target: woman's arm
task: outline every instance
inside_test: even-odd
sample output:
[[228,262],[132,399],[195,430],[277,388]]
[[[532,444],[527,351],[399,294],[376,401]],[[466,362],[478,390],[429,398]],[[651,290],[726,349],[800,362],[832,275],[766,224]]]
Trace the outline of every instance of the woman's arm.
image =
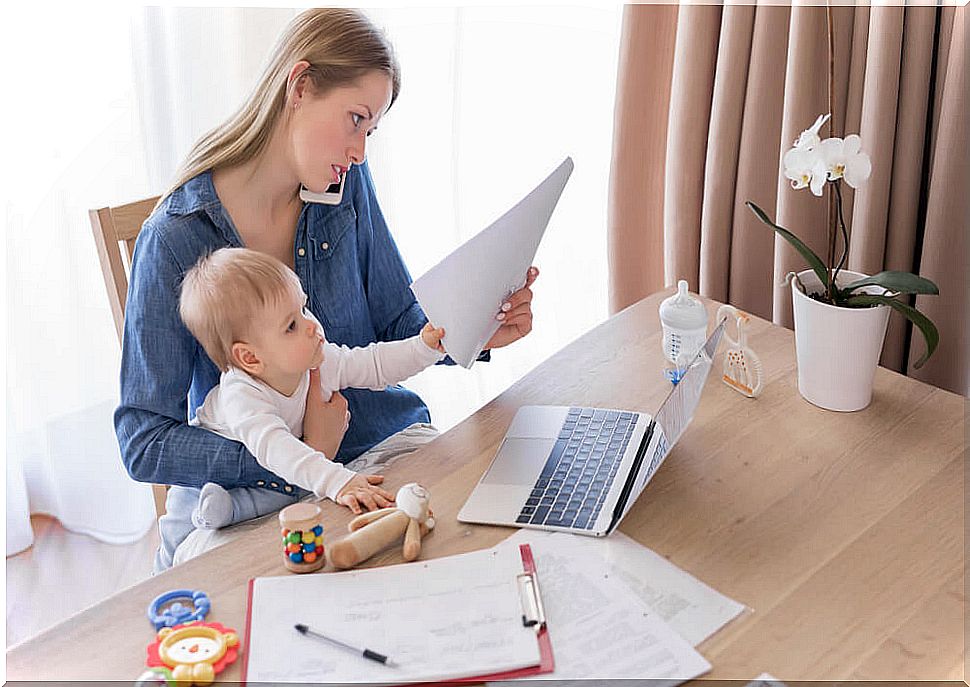
[[[368,296],[368,305],[379,341],[394,341],[417,336],[428,320],[410,288],[411,276],[389,231],[378,202],[374,185],[368,165],[365,161],[360,167],[359,183],[355,185],[353,201],[357,215],[361,249],[363,253],[362,268]],[[486,361],[490,360],[490,351],[484,350],[477,360]],[[449,355],[438,363],[454,365]]]
[[259,465],[243,445],[187,424],[187,399],[197,355],[201,355],[197,342],[184,326],[178,314],[178,294],[185,269],[167,245],[161,230],[148,224],[140,233],[133,260],[126,308],[121,367],[121,403],[115,414],[115,427],[123,461],[131,477],[138,481],[198,487],[207,482],[215,482],[225,487],[252,486],[277,480],[273,474]]

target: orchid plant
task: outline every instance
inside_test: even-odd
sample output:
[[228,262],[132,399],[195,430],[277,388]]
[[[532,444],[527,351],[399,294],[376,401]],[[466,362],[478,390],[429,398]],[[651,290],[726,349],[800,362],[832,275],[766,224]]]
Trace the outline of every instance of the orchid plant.
[[[843,246],[841,257],[835,265],[826,265],[820,257],[790,231],[774,223],[760,207],[748,200],[746,204],[758,218],[790,243],[814,271],[824,288],[821,294],[809,294],[795,273],[789,273],[786,281],[795,280],[803,292],[819,301],[841,307],[858,308],[886,305],[898,311],[921,330],[928,350],[914,364],[915,369],[921,367],[937,347],[939,340],[938,330],[930,319],[897,297],[906,294],[939,294],[938,287],[932,281],[908,272],[886,271],[840,286],[835,281],[847,258],[849,238],[842,208],[842,180],[855,190],[864,184],[871,174],[871,159],[862,149],[862,141],[858,135],[821,139],[819,132],[831,115],[823,113],[810,128],[802,132],[783,157],[784,174],[795,190],[809,188],[815,196],[821,197],[828,183],[834,193],[837,212],[837,225],[830,230],[840,232]],[[857,291],[865,286],[877,286],[883,288],[883,294],[872,294]],[[830,257],[834,262],[834,249]]]

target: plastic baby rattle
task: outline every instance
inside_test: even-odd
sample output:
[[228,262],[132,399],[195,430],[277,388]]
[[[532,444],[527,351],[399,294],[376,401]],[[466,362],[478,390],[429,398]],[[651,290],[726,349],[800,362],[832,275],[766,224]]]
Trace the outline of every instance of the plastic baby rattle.
[[172,627],[163,627],[157,634],[156,641],[147,647],[147,666],[167,669],[178,685],[207,685],[213,682],[217,674],[236,660],[240,644],[238,634],[232,629],[217,623],[206,623],[196,621]]
[[357,565],[404,535],[403,555],[404,561],[414,561],[420,553],[421,539],[434,527],[435,523],[430,507],[430,497],[426,489],[416,483],[409,483],[400,488],[396,497],[397,507],[377,510],[362,514],[353,519],[348,526],[351,533],[331,546],[329,553],[331,562],[338,568],[345,569]]

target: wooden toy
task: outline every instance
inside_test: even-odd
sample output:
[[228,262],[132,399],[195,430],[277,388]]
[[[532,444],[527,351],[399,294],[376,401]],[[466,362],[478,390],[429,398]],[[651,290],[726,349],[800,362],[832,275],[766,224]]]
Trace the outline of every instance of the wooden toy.
[[330,558],[335,567],[343,569],[357,565],[403,536],[403,557],[405,561],[414,561],[420,553],[421,539],[435,526],[434,518],[429,506],[431,497],[424,488],[414,482],[401,487],[396,496],[397,507],[382,509],[359,515],[349,523],[350,534],[334,544],[330,550]]
[[147,666],[167,668],[178,685],[207,685],[213,682],[216,675],[236,659],[239,647],[239,638],[235,630],[225,627],[218,623],[204,623],[198,621],[172,627],[164,627],[158,632],[156,641],[147,647]]
[[322,510],[315,504],[301,502],[288,506],[280,511],[279,518],[281,529],[284,565],[293,572],[304,573],[318,570],[325,565],[325,550],[323,544],[323,528],[321,522]]

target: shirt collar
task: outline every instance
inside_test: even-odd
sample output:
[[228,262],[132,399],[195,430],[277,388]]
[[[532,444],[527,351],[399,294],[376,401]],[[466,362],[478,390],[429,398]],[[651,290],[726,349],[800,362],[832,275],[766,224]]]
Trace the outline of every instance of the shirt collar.
[[213,223],[221,232],[228,243],[235,246],[242,246],[242,242],[216,192],[212,178],[211,170],[207,170],[188,180],[171,194],[167,202],[166,213],[173,215],[187,215],[199,212],[205,213]]

